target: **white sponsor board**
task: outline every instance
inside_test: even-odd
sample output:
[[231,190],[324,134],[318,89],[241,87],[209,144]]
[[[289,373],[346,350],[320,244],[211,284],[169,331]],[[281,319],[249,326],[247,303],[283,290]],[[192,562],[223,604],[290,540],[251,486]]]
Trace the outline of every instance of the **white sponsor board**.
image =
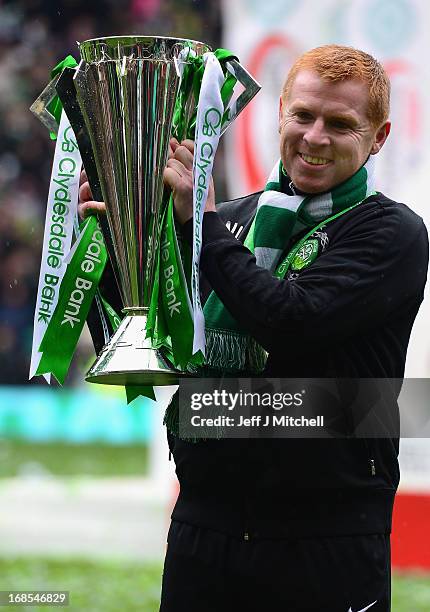
[[400,450],[399,454],[400,470],[401,476],[399,490],[401,492],[421,493],[430,494],[430,440],[427,438],[405,438],[400,440]]
[[[235,197],[262,187],[278,154],[278,115],[279,93],[292,61],[305,51],[321,44],[335,43],[351,45],[373,54],[384,64],[392,83],[392,134],[378,158],[378,173],[380,189],[390,196],[411,201],[411,186],[430,167],[430,154],[425,144],[430,131],[430,62],[424,60],[430,52],[430,3],[424,0],[327,0],[298,2],[285,0],[274,0],[265,3],[257,0],[224,0],[223,7],[224,35],[223,45],[233,50],[244,65],[262,85],[262,90],[226,135],[229,153],[228,177],[231,196]],[[412,196],[417,208],[427,209],[423,192],[415,194],[413,189]]]

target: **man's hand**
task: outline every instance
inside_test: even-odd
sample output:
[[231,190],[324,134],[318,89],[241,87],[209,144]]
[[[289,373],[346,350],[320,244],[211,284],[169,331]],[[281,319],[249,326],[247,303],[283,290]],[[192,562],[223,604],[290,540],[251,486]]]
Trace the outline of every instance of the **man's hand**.
[[[191,140],[185,140],[180,143],[175,139],[170,139],[169,158],[164,173],[164,181],[172,190],[176,217],[181,225],[191,218],[193,214],[193,172],[192,174],[193,163],[194,142]],[[213,182],[211,177],[205,211],[215,211],[215,196]]]
[[82,170],[80,177],[79,197],[78,210],[79,216],[83,219],[92,214],[105,214],[106,212],[105,202],[94,201],[93,198],[87,176],[85,170]]

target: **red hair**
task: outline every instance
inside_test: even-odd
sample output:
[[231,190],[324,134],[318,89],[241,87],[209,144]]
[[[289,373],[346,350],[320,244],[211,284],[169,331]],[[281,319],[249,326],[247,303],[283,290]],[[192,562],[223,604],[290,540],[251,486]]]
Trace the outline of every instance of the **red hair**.
[[296,60],[289,72],[282,90],[282,97],[284,101],[288,96],[295,78],[300,70],[310,70],[316,72],[322,79],[333,82],[337,82],[349,79],[357,79],[367,84],[369,92],[368,117],[374,127],[378,128],[388,120],[390,105],[390,81],[382,65],[370,55],[352,47],[331,44],[315,48],[305,53]]

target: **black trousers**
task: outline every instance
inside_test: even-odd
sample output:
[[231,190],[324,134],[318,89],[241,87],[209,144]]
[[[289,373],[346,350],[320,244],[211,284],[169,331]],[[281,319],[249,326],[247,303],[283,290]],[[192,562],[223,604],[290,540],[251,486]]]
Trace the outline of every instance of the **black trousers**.
[[390,536],[380,534],[360,536],[311,538],[272,540],[242,540],[217,532],[173,521],[170,528],[163,577],[160,612],[336,612],[390,612]]

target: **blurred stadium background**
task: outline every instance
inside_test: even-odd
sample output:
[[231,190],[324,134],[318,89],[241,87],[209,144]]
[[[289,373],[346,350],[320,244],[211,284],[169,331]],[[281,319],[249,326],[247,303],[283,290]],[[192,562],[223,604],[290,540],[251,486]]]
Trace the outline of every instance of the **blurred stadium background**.
[[[380,163],[381,188],[388,194],[409,204],[430,223],[426,189],[430,166],[427,142],[430,131],[429,52],[430,7],[426,0],[323,0],[298,3],[290,0],[226,0],[220,3],[207,0],[26,0],[21,2],[0,0],[0,589],[66,589],[71,591],[71,609],[157,611],[166,533],[177,487],[162,427],[163,405],[140,399],[127,407],[123,390],[85,384],[82,377],[94,356],[89,334],[83,333],[65,387],[47,386],[43,380],[28,380],[33,316],[44,223],[44,213],[54,147],[45,129],[27,109],[48,82],[51,68],[68,53],[77,56],[76,42],[99,36],[137,33],[189,37],[232,49],[264,87],[258,99],[226,137],[217,156],[215,175],[218,199],[238,195],[260,187],[276,156],[277,93],[291,61],[306,48],[327,42],[354,44],[382,58],[393,80],[393,134]],[[402,485],[396,509],[393,543],[393,610],[401,612],[430,611],[430,452],[428,439],[402,440]],[[427,296],[413,334],[407,369],[408,376],[428,378],[430,374],[429,301]],[[226,167],[224,159],[235,160]]]

